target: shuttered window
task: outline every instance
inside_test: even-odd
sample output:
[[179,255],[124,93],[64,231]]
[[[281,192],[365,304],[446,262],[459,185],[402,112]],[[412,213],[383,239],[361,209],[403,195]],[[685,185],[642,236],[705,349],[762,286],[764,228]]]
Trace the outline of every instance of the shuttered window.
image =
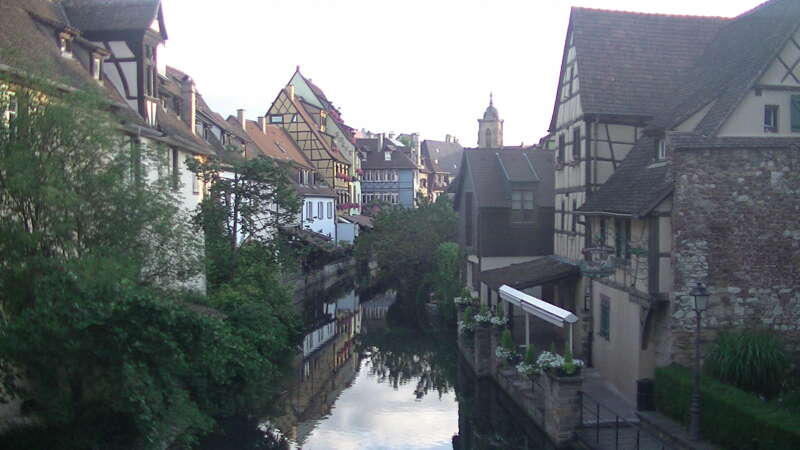
[[792,95],[791,98],[791,132],[800,132],[800,95]]
[[611,339],[610,338],[610,299],[605,296],[601,296],[600,313],[600,329],[599,334],[607,340]]

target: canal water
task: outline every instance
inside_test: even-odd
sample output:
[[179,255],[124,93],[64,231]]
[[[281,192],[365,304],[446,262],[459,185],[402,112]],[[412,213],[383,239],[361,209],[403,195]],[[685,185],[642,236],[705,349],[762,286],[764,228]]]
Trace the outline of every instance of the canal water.
[[388,323],[386,316],[396,297],[392,291],[359,294],[356,289],[346,289],[334,298],[310,303],[305,316],[307,328],[302,350],[303,354],[296,363],[294,378],[288,386],[282,403],[283,415],[269,422],[288,440],[286,448],[307,450],[326,449],[549,449],[549,442],[490,381],[476,381],[467,365],[460,361],[453,332],[423,332]]

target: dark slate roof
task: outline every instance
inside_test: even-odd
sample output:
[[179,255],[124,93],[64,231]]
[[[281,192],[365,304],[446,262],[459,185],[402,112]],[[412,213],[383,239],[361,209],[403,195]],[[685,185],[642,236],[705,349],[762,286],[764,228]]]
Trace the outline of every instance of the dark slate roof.
[[477,205],[482,208],[510,208],[511,192],[511,183],[536,183],[535,199],[540,207],[554,207],[554,156],[553,152],[527,148],[511,147],[499,149],[465,149],[463,153],[463,163],[460,179],[469,176],[472,181]]
[[[700,55],[727,19],[712,17],[701,17],[649,14],[581,8],[574,7],[571,12],[569,28],[572,32],[576,51],[581,104],[584,113],[651,117],[658,113],[675,89],[675,84]],[[554,131],[558,104],[556,100],[550,129]],[[559,86],[557,99],[561,99],[561,90]],[[564,59],[567,47],[565,42]]]
[[[87,53],[77,47],[85,47],[86,52],[97,47],[81,38],[77,38],[79,45],[73,45],[74,58],[64,58],[57,45],[55,29],[64,29],[68,26],[58,5],[45,0],[1,0],[0,5],[0,63],[31,74],[38,75],[73,88],[99,88],[89,70]],[[109,100],[120,105],[127,105],[110,83],[105,83],[100,89]],[[140,118],[132,120],[143,124]],[[134,112],[133,116],[139,116]]]
[[673,182],[671,167],[669,162],[654,163],[655,149],[655,139],[651,137],[643,137],[634,147],[606,183],[601,186],[598,190],[590,195],[586,203],[580,207],[578,211],[591,214],[615,214],[628,215],[634,217],[642,217],[646,215],[672,192]]
[[153,21],[157,19],[161,0],[64,0],[62,4],[72,26],[86,32],[97,31],[140,30],[148,29]]
[[577,276],[580,272],[578,267],[558,260],[552,257],[547,256],[527,262],[481,272],[480,277],[481,282],[485,283],[493,290],[497,290],[504,284],[519,290],[525,289],[573,276]]
[[800,2],[793,0],[772,0],[734,19],[721,28],[716,38],[709,44],[692,69],[679,85],[681,89],[676,91],[667,113],[654,120],[654,125],[661,128],[669,128],[678,124],[714,100],[714,104],[695,129],[697,133],[708,136],[716,134],[724,122],[789,40],[800,24]]
[[362,160],[362,169],[417,169],[416,164],[403,152],[399,150],[390,150],[391,160],[386,161],[384,151],[373,151],[365,153],[365,160]]
[[432,161],[438,160],[438,165],[441,171],[447,172],[454,176],[458,174],[462,158],[462,154],[464,149],[458,142],[450,142],[430,140],[424,140],[421,144],[421,151],[423,156],[427,154]]
[[[667,138],[672,149],[707,148],[796,148],[800,140],[795,138],[714,137],[723,123],[795,32],[800,24],[800,2],[793,0],[772,0],[726,23],[695,63],[695,68],[687,72],[679,84],[682,88],[676,91],[672,106],[654,120],[654,128],[669,128],[678,124],[714,100],[713,106],[692,133],[667,132]],[[591,214],[609,213],[630,215],[636,217],[644,216],[673,191],[673,180],[670,163],[653,164],[655,145],[654,138],[641,139],[608,181],[595,192],[579,210]]]

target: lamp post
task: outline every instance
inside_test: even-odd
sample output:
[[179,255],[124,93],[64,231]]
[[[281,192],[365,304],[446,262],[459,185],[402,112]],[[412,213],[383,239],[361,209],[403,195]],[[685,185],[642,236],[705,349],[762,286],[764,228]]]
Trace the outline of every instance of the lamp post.
[[701,321],[702,313],[708,308],[709,294],[706,288],[702,283],[698,282],[689,292],[689,296],[692,301],[692,306],[696,314],[695,349],[694,374],[694,378],[690,409],[690,432],[692,440],[700,440],[701,436],[700,429],[700,418],[701,414],[700,395],[700,341]]

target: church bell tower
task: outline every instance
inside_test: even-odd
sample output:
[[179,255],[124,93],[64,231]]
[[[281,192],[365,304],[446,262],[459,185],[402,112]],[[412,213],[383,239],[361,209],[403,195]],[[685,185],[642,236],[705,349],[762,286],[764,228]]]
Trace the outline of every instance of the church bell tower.
[[499,114],[497,110],[493,105],[493,96],[490,92],[490,103],[486,110],[482,119],[478,119],[479,125],[478,148],[503,148],[503,121],[499,119]]

